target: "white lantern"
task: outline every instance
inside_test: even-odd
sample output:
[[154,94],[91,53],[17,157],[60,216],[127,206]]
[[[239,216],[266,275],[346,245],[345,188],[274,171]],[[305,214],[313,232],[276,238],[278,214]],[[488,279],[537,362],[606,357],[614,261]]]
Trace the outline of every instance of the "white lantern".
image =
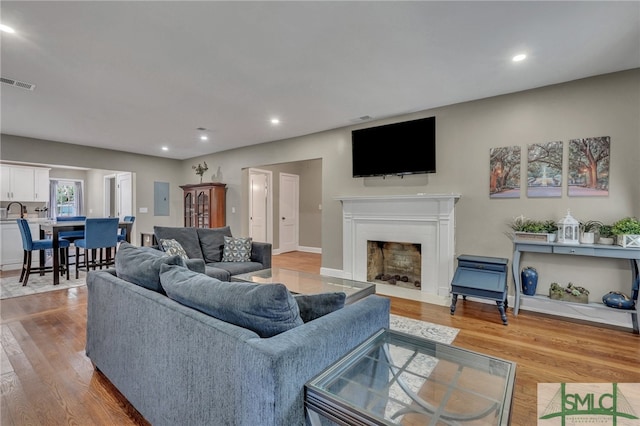
[[557,222],[558,232],[558,242],[566,244],[579,244],[579,222],[574,218],[570,215],[570,211],[568,209],[567,214],[564,218]]

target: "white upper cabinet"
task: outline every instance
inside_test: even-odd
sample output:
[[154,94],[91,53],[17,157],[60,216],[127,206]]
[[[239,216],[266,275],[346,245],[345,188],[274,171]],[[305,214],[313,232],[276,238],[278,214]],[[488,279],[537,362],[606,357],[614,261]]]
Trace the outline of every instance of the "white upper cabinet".
[[49,202],[49,169],[45,168],[34,168],[34,201],[41,202]]
[[49,195],[49,169],[9,165],[1,165],[1,187],[0,200],[5,201],[34,202],[44,202],[48,201]]

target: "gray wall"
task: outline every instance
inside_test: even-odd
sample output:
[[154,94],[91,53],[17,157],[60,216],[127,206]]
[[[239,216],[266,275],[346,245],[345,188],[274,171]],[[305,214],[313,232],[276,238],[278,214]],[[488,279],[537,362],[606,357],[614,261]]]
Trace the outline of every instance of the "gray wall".
[[[243,186],[243,168],[322,158],[322,267],[335,270],[342,270],[342,211],[338,196],[431,193],[460,193],[462,197],[456,206],[456,253],[461,254],[480,254],[511,258],[513,244],[504,234],[511,219],[522,214],[529,217],[561,219],[569,208],[577,219],[610,222],[625,216],[640,216],[640,68],[517,93],[479,100],[290,139],[180,161],[95,149],[2,135],[2,159],[18,161],[41,162],[45,159],[49,163],[136,172],[136,205],[153,207],[152,193],[154,180],[172,182],[171,218],[157,217],[139,214],[139,230],[151,229],[152,224],[181,225],[181,192],[177,185],[199,182],[190,166],[206,160],[212,175],[204,178],[227,183],[227,221],[235,234],[248,235],[247,223],[239,212],[246,209],[246,192]],[[526,150],[527,144],[564,140],[565,166],[569,138],[611,136],[610,195],[603,198],[569,198],[564,187],[562,198],[528,199],[524,193],[520,199],[489,200],[489,148],[516,145]],[[351,178],[351,130],[434,115],[437,117],[437,173],[399,178]],[[604,260],[527,254],[522,262],[539,268],[541,285],[546,285],[551,279],[597,287],[604,287],[629,280],[628,264]],[[521,181],[526,182],[524,166]],[[628,291],[628,284],[619,289]]]

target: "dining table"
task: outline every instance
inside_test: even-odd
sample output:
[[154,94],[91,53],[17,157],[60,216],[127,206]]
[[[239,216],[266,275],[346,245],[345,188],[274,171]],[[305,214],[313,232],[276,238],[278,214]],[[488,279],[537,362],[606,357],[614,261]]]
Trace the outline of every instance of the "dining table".
[[[51,235],[52,241],[52,245],[53,271],[58,271],[60,266],[59,251],[59,233],[69,231],[84,231],[85,227],[85,221],[62,221],[60,222],[53,221],[49,222],[44,222],[40,224],[40,239],[45,239],[47,235]],[[125,240],[130,243],[130,237],[132,234],[132,230],[133,222],[129,221],[120,221],[118,225],[118,229],[125,229],[126,233]],[[60,276],[58,273],[53,273],[53,285],[58,285]],[[41,252],[40,257],[40,264],[43,265],[45,263],[44,252]]]

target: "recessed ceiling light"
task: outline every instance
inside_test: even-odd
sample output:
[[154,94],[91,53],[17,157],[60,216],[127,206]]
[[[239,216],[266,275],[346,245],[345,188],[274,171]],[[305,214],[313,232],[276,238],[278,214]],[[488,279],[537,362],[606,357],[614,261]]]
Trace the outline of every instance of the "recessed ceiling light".
[[12,28],[6,25],[2,24],[0,24],[0,31],[1,31],[9,33],[15,33],[15,30]]
[[208,140],[208,136],[206,135],[201,135],[200,138],[203,142],[204,141]]
[[512,61],[517,62],[523,61],[528,56],[525,54],[517,54],[519,55],[515,55],[512,59]]
[[271,123],[275,125],[280,123],[280,120],[277,118],[272,118],[271,121]]
[[164,146],[161,148],[163,151],[167,151],[170,149],[168,147]]

